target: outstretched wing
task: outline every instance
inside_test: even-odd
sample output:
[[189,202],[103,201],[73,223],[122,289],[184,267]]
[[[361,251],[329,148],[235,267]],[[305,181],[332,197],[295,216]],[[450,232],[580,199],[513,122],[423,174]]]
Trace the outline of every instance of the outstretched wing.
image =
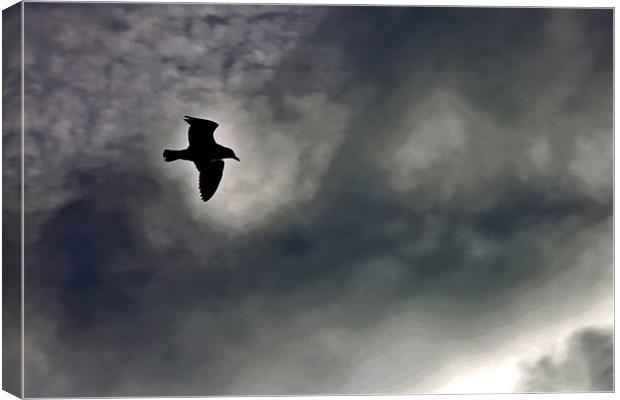
[[220,125],[213,121],[187,116],[183,118],[190,126],[188,135],[189,137],[189,146],[199,148],[215,144],[214,136],[214,131]]
[[211,161],[200,163],[195,163],[199,171],[199,189],[201,198],[205,203],[213,196],[217,189],[222,178],[224,165],[224,161],[220,160]]

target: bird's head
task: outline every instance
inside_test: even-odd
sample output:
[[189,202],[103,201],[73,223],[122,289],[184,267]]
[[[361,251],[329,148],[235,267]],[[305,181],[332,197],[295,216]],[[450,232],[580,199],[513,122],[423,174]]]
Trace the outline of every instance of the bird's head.
[[221,158],[229,158],[237,160],[235,161],[240,161],[233,150],[229,148],[225,148],[224,152],[224,156]]

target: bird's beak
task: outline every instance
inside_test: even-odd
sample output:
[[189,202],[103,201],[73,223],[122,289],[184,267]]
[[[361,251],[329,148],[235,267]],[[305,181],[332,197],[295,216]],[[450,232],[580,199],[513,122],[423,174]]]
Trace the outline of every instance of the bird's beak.
[[232,157],[239,162],[240,162],[240,159],[239,158],[235,156],[236,157]]

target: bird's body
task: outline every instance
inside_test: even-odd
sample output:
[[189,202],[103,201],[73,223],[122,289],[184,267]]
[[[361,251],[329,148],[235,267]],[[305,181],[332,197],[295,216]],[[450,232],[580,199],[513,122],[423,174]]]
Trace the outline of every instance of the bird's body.
[[178,159],[196,162],[200,160],[211,160],[228,158],[227,148],[218,144],[216,145],[205,149],[188,147],[190,148],[182,150],[165,150],[164,157],[165,161],[173,161]]
[[182,150],[164,150],[163,155],[165,161],[169,162],[180,159],[194,162],[199,172],[199,186],[201,199],[206,202],[213,196],[221,180],[224,166],[224,159],[229,158],[239,160],[232,149],[222,146],[216,143],[213,136],[215,130],[219,125],[213,121],[186,116],[184,119],[190,125],[189,132],[189,148]]

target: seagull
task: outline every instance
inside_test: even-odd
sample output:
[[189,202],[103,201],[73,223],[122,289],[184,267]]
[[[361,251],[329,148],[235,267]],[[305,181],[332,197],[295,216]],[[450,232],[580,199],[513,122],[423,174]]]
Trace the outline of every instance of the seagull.
[[165,149],[163,152],[164,161],[169,162],[180,159],[194,162],[199,172],[199,190],[202,201],[207,202],[214,194],[217,189],[222,177],[224,165],[224,159],[233,159],[240,161],[232,149],[220,145],[215,142],[214,133],[219,124],[213,121],[189,116],[185,116],[184,120],[190,125],[188,133],[189,143],[189,148],[182,150],[173,150]]

